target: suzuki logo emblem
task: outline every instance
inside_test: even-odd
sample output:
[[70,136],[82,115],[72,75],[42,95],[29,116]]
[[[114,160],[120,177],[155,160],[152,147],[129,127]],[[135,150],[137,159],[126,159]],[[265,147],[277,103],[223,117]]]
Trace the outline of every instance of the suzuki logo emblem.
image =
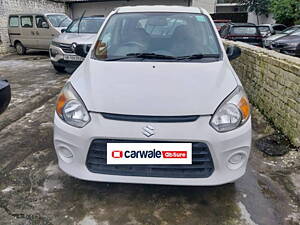
[[154,127],[150,126],[152,125],[148,125],[142,129],[142,133],[147,137],[150,137],[154,135],[155,134],[154,129],[155,131]]

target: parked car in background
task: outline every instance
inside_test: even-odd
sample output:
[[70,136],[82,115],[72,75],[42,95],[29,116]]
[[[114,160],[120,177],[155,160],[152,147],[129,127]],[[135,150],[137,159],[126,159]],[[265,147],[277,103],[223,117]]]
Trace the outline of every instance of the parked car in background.
[[257,26],[250,24],[234,24],[230,23],[232,24],[227,24],[222,27],[220,31],[220,35],[221,37],[229,40],[245,42],[246,43],[257,46],[262,46],[262,42],[263,38]]
[[10,102],[11,98],[11,91],[10,86],[8,82],[8,81],[0,79],[0,114],[4,112],[8,106]]
[[105,19],[106,18],[95,16],[93,17],[83,17],[81,20],[79,19],[74,20],[64,32],[53,40],[51,43],[49,50],[51,61],[54,67],[58,72],[62,72],[66,69],[70,69],[71,71],[75,69],[80,65],[84,58],[79,56],[74,53],[74,49],[79,45],[91,45],[95,39],[96,35],[99,30]]
[[272,42],[276,40],[291,34],[296,31],[300,30],[300,25],[295,25],[297,26],[293,26],[286,29],[281,32],[278,33],[267,38],[263,41],[263,46],[266,48],[271,49]]
[[272,42],[271,46],[271,50],[272,49],[281,53],[288,54],[286,55],[296,56],[300,57],[300,29],[298,29],[298,30],[292,33],[291,34],[278,39]]
[[242,53],[237,46],[229,46],[226,52],[221,40],[213,27],[213,22],[209,14],[202,8],[175,6],[131,6],[118,8],[110,14],[106,24],[99,34],[88,54],[82,51],[82,44],[75,48],[76,53],[86,58],[68,81],[58,97],[54,121],[54,144],[57,154],[59,167],[68,174],[79,179],[106,182],[159,184],[170,185],[217,185],[233,182],[245,174],[251,147],[251,126],[250,105],[242,85],[229,60],[236,58]]
[[273,35],[280,33],[287,28],[285,25],[281,24],[261,24],[258,26],[261,33],[265,38],[270,36]]
[[72,21],[67,15],[58,13],[48,13],[44,14],[17,14],[9,15],[8,24],[8,33],[11,45],[15,47],[18,54],[22,55],[25,54],[27,49],[48,50],[51,41],[54,37],[59,35],[62,29],[66,28]]
[[221,27],[230,22],[232,21],[230,20],[214,20],[215,25],[218,31],[220,31]]

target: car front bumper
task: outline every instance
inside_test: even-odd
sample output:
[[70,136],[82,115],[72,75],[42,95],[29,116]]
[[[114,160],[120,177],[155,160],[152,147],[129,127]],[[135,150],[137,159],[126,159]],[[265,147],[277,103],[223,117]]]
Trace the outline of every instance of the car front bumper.
[[60,48],[51,44],[49,48],[49,51],[50,59],[53,65],[68,68],[77,68],[82,62],[83,61],[79,61],[65,60],[65,56],[76,56],[76,54],[72,53],[66,53]]
[[[242,126],[232,131],[224,133],[217,133],[209,124],[211,116],[207,116],[199,117],[195,122],[171,123],[157,123],[135,122],[122,121],[106,119],[99,113],[90,113],[91,121],[83,128],[76,128],[69,125],[62,121],[55,113],[54,126],[54,144],[58,158],[59,166],[66,173],[74,177],[85,180],[107,182],[132,183],[154,184],[177,185],[189,185],[202,186],[219,185],[232,182],[244,175],[249,157],[251,145],[251,118]],[[206,144],[209,148],[214,166],[214,171],[208,178],[180,178],[119,175],[96,173],[90,172],[86,165],[87,156],[91,142],[96,139],[116,139],[126,141],[143,141],[147,142],[151,141],[172,142],[201,142]],[[142,128],[148,125],[155,127],[156,134],[148,138],[143,135]],[[229,163],[229,159],[233,154],[241,153],[244,157],[240,163],[234,164]]]

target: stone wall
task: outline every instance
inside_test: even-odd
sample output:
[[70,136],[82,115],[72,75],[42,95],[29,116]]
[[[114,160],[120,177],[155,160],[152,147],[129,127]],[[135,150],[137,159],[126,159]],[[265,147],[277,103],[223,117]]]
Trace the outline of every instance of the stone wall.
[[232,65],[239,76],[242,82],[250,100],[273,124],[289,138],[294,145],[300,146],[300,58],[293,57],[285,55],[272,51],[239,42],[224,41],[225,46],[232,45],[236,45],[242,49],[242,56],[232,61]]
[[65,13],[67,10],[66,5],[63,3],[58,3],[48,0],[0,0],[0,54],[4,54],[14,50],[8,46],[10,45],[9,40],[7,28],[9,14],[20,13],[35,13],[58,12],[62,13],[61,12]]

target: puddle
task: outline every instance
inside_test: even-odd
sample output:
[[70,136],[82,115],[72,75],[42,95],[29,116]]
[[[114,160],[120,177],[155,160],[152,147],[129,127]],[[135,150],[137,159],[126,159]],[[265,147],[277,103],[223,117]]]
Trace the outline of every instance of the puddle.
[[[94,217],[89,215],[89,216],[84,217],[84,219],[79,222],[78,225],[99,225],[95,219],[94,218]],[[109,225],[109,222],[107,221],[100,223],[104,225]]]
[[242,202],[238,202],[238,205],[240,209],[241,215],[241,219],[245,221],[248,225],[259,225],[257,224],[256,223],[252,221],[250,213],[248,212],[245,206]]
[[255,142],[256,147],[261,151],[268,155],[273,156],[282,156],[289,152],[290,148],[290,144],[287,138],[282,135],[278,134],[274,134],[272,135],[266,136],[259,139]]

